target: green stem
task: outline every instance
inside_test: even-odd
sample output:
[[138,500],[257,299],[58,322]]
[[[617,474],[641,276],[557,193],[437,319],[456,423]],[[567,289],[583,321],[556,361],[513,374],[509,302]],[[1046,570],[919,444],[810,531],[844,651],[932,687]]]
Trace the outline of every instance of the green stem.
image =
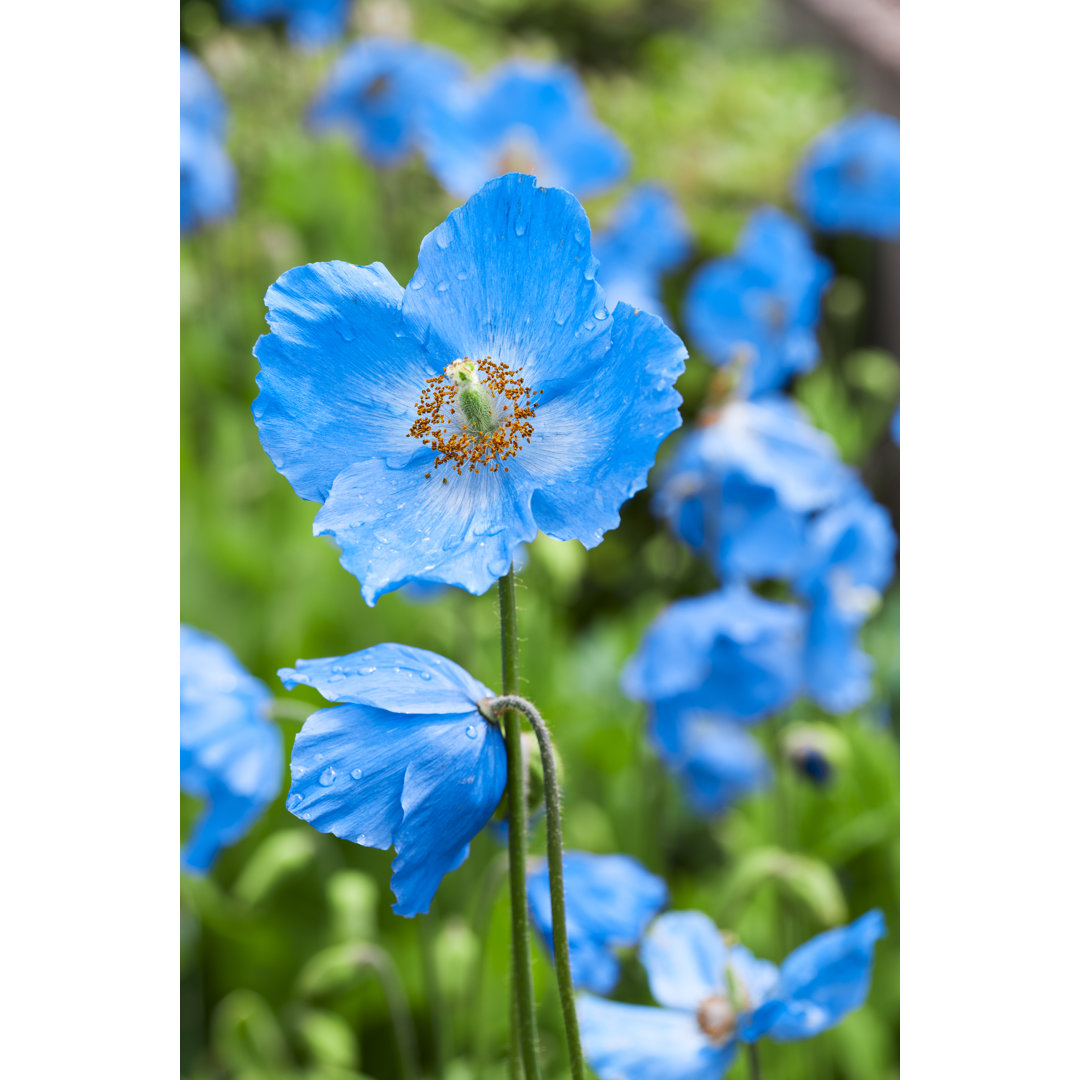
[[[509,865],[511,909],[512,968],[514,997],[517,1003],[518,1045],[514,1045],[512,1029],[511,1059],[519,1055],[523,1063],[526,1080],[540,1080],[541,1076],[527,909],[526,866],[528,827],[520,718],[516,712],[508,710],[503,718],[507,758],[507,788],[509,792]],[[517,618],[513,565],[500,580],[499,587],[503,693],[516,694],[518,686]]]
[[359,945],[354,950],[355,963],[358,968],[366,967],[374,972],[382,987],[398,1047],[402,1080],[419,1080],[419,1072],[415,1033],[406,994],[395,965],[385,950],[373,945]]
[[750,1080],[761,1080],[761,1072],[757,1045],[754,1043],[748,1044],[748,1053]]
[[426,985],[431,1029],[435,1054],[437,1080],[443,1080],[446,1074],[448,1055],[446,1026],[444,1022],[444,1006],[439,988],[435,948],[437,921],[433,913],[418,916],[421,955],[424,978]]
[[531,703],[515,695],[505,695],[485,704],[494,714],[515,710],[525,715],[533,729],[539,745],[544,776],[549,878],[553,933],[553,953],[567,1039],[573,1080],[585,1080],[585,1067],[576,1012],[566,921],[562,851],[561,810],[555,753],[549,733],[539,713]]

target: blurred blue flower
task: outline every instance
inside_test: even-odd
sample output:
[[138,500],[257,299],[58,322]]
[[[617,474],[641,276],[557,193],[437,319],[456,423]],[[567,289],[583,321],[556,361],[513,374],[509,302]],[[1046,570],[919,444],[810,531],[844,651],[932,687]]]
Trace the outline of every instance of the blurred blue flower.
[[565,188],[581,200],[617,184],[627,170],[630,158],[620,141],[594,118],[584,87],[571,68],[517,59],[499,64],[483,78],[446,87],[445,93],[429,101],[422,118],[422,143],[429,166],[448,192],[461,198],[470,195],[491,178],[517,171],[537,176],[542,186]]
[[646,632],[642,642],[623,670],[622,687],[629,697],[655,704],[666,701],[673,709],[700,708],[727,719],[752,722],[786,705],[794,697],[801,681],[805,614],[798,606],[761,599],[742,584],[732,584],[706,595],[677,601],[662,611]]
[[685,708],[662,701],[654,708],[650,733],[662,761],[680,782],[692,806],[700,814],[715,815],[723,813],[740,798],[771,783],[772,774],[767,756],[755,738],[738,723],[712,714],[702,708]]
[[341,563],[359,579],[367,603],[411,580],[440,581],[480,594],[508,569],[517,545],[543,532],[593,548],[618,521],[619,505],[643,486],[661,440],[680,424],[674,381],[684,369],[685,346],[658,318],[621,304],[611,313],[593,277],[588,221],[580,205],[563,190],[540,188],[533,178],[514,175],[492,181],[422,242],[416,274],[403,290],[380,263],[363,268],[340,262],[313,264],[287,271],[267,293],[269,332],[256,343],[260,391],[253,408],[263,447],[300,496],[325,504],[315,518],[315,534],[331,536],[341,549]]
[[661,276],[684,262],[691,248],[691,235],[684,216],[670,193],[660,185],[641,185],[627,194],[614,210],[608,226],[593,236],[592,250],[598,261],[597,278],[609,299],[624,302],[637,309],[649,311],[671,322],[660,299]]
[[890,424],[890,432],[895,443],[900,446],[900,407],[898,406]]
[[[625,855],[596,855],[578,851],[565,851],[563,860],[567,931],[572,977],[575,985],[602,994],[610,993],[619,979],[619,962],[614,949],[635,946],[651,920],[667,902],[667,888],[663,880],[647,871],[639,862]],[[544,862],[529,873],[527,880],[527,893],[530,913],[550,952],[553,948],[552,915],[548,866]]]
[[296,668],[278,672],[287,687],[312,686],[337,706],[320,710],[308,718],[294,743],[291,760],[292,783],[285,806],[317,829],[367,847],[396,850],[391,885],[397,900],[392,910],[407,917],[426,912],[444,875],[459,867],[468,855],[470,841],[488,821],[503,795],[506,779],[506,752],[501,730],[482,716],[477,703],[496,695],[453,662],[425,650],[394,644],[381,644],[347,656],[297,662]]
[[309,49],[327,45],[341,36],[346,28],[351,0],[225,0],[224,8],[226,16],[242,23],[281,19],[286,23],[289,40],[294,46]]
[[194,827],[182,854],[182,864],[190,871],[200,873],[209,870],[221,848],[237,841],[246,833],[280,789],[283,760],[281,733],[269,719],[272,696],[264,684],[246,671],[226,645],[210,635],[182,624],[180,630],[180,789],[207,802],[203,813]]
[[797,405],[777,395],[749,401],[735,399],[720,409],[703,414],[698,426],[683,436],[662,480],[653,506],[675,533],[695,550],[706,552],[722,579],[788,578],[795,575],[803,563],[811,514],[833,503],[856,484],[855,473],[842,463],[832,439],[811,425]]
[[181,47],[180,57],[180,224],[183,232],[228,215],[234,209],[236,181],[235,172],[224,146],[227,111],[224,100],[206,71],[195,57]]
[[689,333],[711,362],[723,367],[737,361],[741,364],[740,387],[748,397],[781,388],[792,375],[810,370],[819,359],[815,329],[822,295],[833,274],[828,262],[813,252],[809,238],[801,226],[775,208],[765,207],[754,212],[743,229],[734,255],[705,263],[690,282],[683,310]]
[[900,227],[900,124],[895,117],[873,113],[865,113],[844,120],[825,131],[811,145],[794,181],[794,198],[801,211],[816,228],[831,232],[857,232],[884,239],[897,239]]
[[375,37],[361,40],[350,46],[337,61],[309,111],[309,121],[316,130],[342,129],[351,137],[359,153],[381,166],[395,165],[405,159],[417,144],[417,116],[422,104],[432,97],[441,95],[464,73],[464,66],[458,59],[440,49],[416,42]]
[[740,1042],[752,1043],[767,1035],[779,1041],[808,1038],[832,1026],[864,1002],[869,986],[874,942],[885,933],[881,912],[873,911],[848,927],[826,932],[793,952],[779,969],[738,945],[728,945],[708,917],[697,911],[678,911],[659,916],[646,936],[640,957],[648,975],[651,992],[661,1007],[618,1004],[584,994],[577,1001],[584,1051],[593,1070],[603,1080],[720,1080],[734,1061]]

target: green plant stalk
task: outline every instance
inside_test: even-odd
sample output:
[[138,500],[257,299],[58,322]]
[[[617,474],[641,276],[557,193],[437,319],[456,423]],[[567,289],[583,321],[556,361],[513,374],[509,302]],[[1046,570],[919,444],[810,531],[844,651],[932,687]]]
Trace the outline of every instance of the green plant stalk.
[[394,963],[387,952],[374,944],[357,946],[355,954],[357,967],[366,967],[374,972],[383,990],[397,1044],[403,1080],[420,1080],[415,1032],[406,994]]
[[756,1044],[752,1043],[747,1047],[748,1053],[750,1080],[761,1080],[761,1074],[758,1048]]
[[[526,888],[526,861],[528,834],[524,763],[522,751],[520,718],[515,711],[509,710],[502,715],[507,757],[507,786],[509,793],[509,866],[511,909],[512,974],[513,995],[517,1006],[518,1039],[516,1047],[511,1027],[511,1060],[520,1055],[526,1080],[541,1080],[534,990],[532,976]],[[516,694],[518,686],[517,616],[513,564],[499,582],[503,694]]]
[[555,753],[549,732],[538,711],[526,700],[514,695],[505,695],[488,706],[494,711],[515,710],[525,715],[536,735],[540,750],[545,787],[549,881],[552,914],[554,959],[570,1059],[573,1080],[585,1080],[585,1068],[577,1018],[566,925],[565,896],[562,851],[561,810]]
[[447,1031],[444,1006],[438,983],[438,975],[435,950],[436,944],[436,919],[433,912],[418,917],[421,955],[424,979],[426,986],[431,1029],[435,1055],[436,1066],[435,1075],[438,1080],[444,1080],[448,1062]]
[[[484,969],[492,912],[506,869],[507,858],[505,852],[500,852],[489,864],[483,878],[474,908],[473,927],[478,943],[477,955],[470,990],[467,999],[477,1011],[472,1017],[473,1043],[473,1066],[478,1076],[485,1075],[487,1062],[487,1014],[483,1007]],[[516,1007],[511,1009],[511,1030],[516,1030]]]

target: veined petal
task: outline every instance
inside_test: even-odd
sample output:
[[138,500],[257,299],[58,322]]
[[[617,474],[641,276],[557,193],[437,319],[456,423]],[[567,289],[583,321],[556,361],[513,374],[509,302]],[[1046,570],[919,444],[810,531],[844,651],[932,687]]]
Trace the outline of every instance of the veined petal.
[[463,861],[470,841],[489,819],[505,789],[506,767],[505,748],[500,729],[484,720],[476,710],[447,714],[398,714],[362,705],[344,704],[314,713],[305,723],[294,744],[292,756],[292,782],[286,808],[322,832],[328,832],[361,845],[383,849],[393,844],[397,852],[391,885],[398,898],[394,911],[409,916],[427,911],[441,878]]
[[362,268],[340,261],[299,266],[284,273],[265,295],[271,332],[259,338],[253,351],[262,366],[257,380],[260,390],[252,409],[265,451],[302,498],[324,502],[337,475],[354,463],[372,458],[404,462],[420,447],[408,434],[424,380],[443,369],[432,365],[418,339],[410,333],[400,313],[402,289],[381,263]]
[[696,911],[670,911],[657,918],[646,935],[640,951],[640,959],[648,975],[650,988],[654,998],[665,1007],[695,1012],[706,999],[717,994],[726,994],[725,970],[728,958],[728,949],[714,923],[704,913]]
[[283,668],[277,673],[287,688],[292,689],[301,684],[314,687],[329,701],[366,705],[399,713],[424,714],[462,712],[475,708],[479,701],[496,695],[456,663],[430,651],[393,643],[383,643],[345,656],[309,660],[299,659],[295,668]]
[[548,404],[563,389],[586,379],[599,367],[611,344],[612,328],[603,293],[594,280],[596,262],[590,251],[590,228],[585,212],[573,197],[561,189],[538,187],[534,177],[511,174],[489,182],[434,230],[421,243],[417,270],[409,283],[401,306],[406,317],[431,330],[425,345],[439,371],[458,358],[489,358],[521,371],[522,380]]
[[614,1003],[583,993],[576,1001],[583,1047],[590,1066],[602,1080],[721,1080],[737,1054],[737,1045],[733,1040],[719,1047],[702,1032],[694,1013],[680,1010]]
[[314,524],[316,535],[330,535],[341,549],[341,564],[361,581],[363,598],[371,605],[382,595],[415,578],[455,585],[479,596],[509,569],[517,544],[535,539],[537,529],[529,503],[533,485],[517,485],[506,472],[496,474],[487,469],[460,475],[445,466],[433,469],[434,452],[424,448],[406,468],[394,468],[374,458],[347,468],[338,476]]

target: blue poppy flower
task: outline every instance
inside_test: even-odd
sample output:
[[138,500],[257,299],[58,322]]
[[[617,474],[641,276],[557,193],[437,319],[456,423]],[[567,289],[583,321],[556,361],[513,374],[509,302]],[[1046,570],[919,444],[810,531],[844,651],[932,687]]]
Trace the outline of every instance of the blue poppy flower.
[[288,689],[303,684],[316,688],[334,707],[320,710],[308,718],[294,743],[291,760],[292,781],[286,807],[318,830],[378,850],[395,847],[391,884],[397,900],[392,910],[407,917],[426,912],[444,875],[456,869],[467,857],[471,840],[487,822],[502,797],[506,780],[506,751],[500,728],[481,715],[477,704],[495,694],[454,663],[429,651],[396,644],[382,644],[346,656],[297,662],[296,667],[278,672]]
[[180,49],[180,208],[181,230],[186,231],[228,215],[234,209],[236,181],[235,171],[224,146],[227,112],[224,100],[201,64],[190,53]]
[[594,195],[617,183],[627,171],[630,158],[620,141],[594,118],[585,90],[575,72],[564,66],[512,59],[492,69],[484,78],[448,87],[445,93],[430,101],[422,116],[422,141],[428,165],[448,192],[464,198],[490,179],[511,171],[536,175],[542,185],[567,189],[580,199]]
[[[567,932],[572,978],[575,985],[602,994],[611,993],[619,978],[619,961],[614,949],[636,946],[648,924],[667,902],[667,887],[663,880],[647,871],[639,862],[625,855],[598,855],[577,851],[565,851],[563,861]],[[529,873],[526,886],[530,913],[550,952],[553,948],[552,915],[548,866],[544,862]]]
[[653,506],[678,536],[697,551],[705,551],[723,579],[757,579],[795,576],[804,561],[811,515],[836,501],[857,483],[854,472],[842,463],[832,439],[811,425],[797,405],[777,395],[747,401],[736,398],[722,408],[704,414],[697,427],[683,436],[662,480]]
[[658,318],[620,304],[610,313],[594,277],[587,218],[579,204],[563,190],[539,188],[532,177],[512,175],[491,182],[423,241],[414,278],[403,290],[380,263],[363,268],[341,262],[313,264],[286,272],[267,293],[271,331],[257,342],[260,392],[253,409],[263,447],[300,496],[324,504],[315,519],[315,533],[332,536],[368,603],[411,580],[440,581],[479,595],[509,569],[515,547],[543,532],[594,547],[617,523],[620,504],[644,485],[659,443],[680,424],[675,380],[684,369],[685,346]]
[[309,121],[316,130],[342,129],[351,137],[359,153],[381,166],[395,165],[405,159],[417,144],[417,113],[425,101],[442,94],[462,76],[465,68],[460,61],[442,50],[416,42],[374,37],[359,41],[349,47],[337,61],[309,111]]
[[801,682],[805,615],[798,606],[761,599],[742,584],[733,584],[706,595],[677,601],[661,612],[645,634],[642,643],[623,669],[622,686],[628,697],[656,704],[665,701],[673,708],[700,708],[728,719],[751,723],[784,706],[793,698]]
[[242,23],[247,23],[280,19],[286,22],[289,41],[295,46],[310,49],[329,44],[341,36],[347,25],[351,0],[225,0],[225,12],[228,17]]
[[693,808],[701,814],[716,815],[723,813],[739,798],[768,786],[773,778],[768,758],[756,739],[738,723],[710,713],[700,708],[686,708],[660,701],[653,711],[650,735],[664,764],[678,778]]
[[819,352],[815,331],[822,295],[833,274],[829,263],[814,252],[805,230],[778,209],[767,207],[754,211],[741,234],[733,256],[712,260],[699,269],[690,283],[683,310],[689,332],[710,361],[722,367],[738,360],[746,365],[740,376],[740,386],[749,397],[782,387],[792,375],[810,370],[817,363]]
[[825,933],[793,952],[779,970],[771,963],[757,959],[744,946],[728,945],[709,918],[700,912],[682,911],[660,915],[646,936],[640,955],[657,1007],[615,1003],[583,994],[578,998],[578,1014],[584,1051],[591,1067],[602,1080],[718,1080],[728,1071],[742,1042],[749,1043],[767,1035],[780,1041],[807,1038],[833,1026],[863,1002],[868,992],[875,940],[885,933],[881,912],[873,911],[850,926]]
[[180,767],[181,789],[207,801],[202,817],[196,822],[181,857],[186,869],[200,873],[209,870],[221,848],[237,841],[246,833],[280,789],[283,761],[281,734],[269,718],[272,696],[264,684],[246,671],[225,644],[206,633],[181,624],[180,649]]
[[898,238],[900,225],[900,124],[895,117],[873,113],[865,113],[844,120],[828,129],[813,142],[795,176],[794,198],[801,211],[816,228],[831,232],[857,232],[884,239]]
[[593,237],[592,250],[598,261],[597,277],[608,297],[660,316],[671,324],[660,298],[661,276],[684,262],[691,248],[691,235],[684,216],[670,193],[658,185],[641,185],[629,193],[617,206],[607,227]]

